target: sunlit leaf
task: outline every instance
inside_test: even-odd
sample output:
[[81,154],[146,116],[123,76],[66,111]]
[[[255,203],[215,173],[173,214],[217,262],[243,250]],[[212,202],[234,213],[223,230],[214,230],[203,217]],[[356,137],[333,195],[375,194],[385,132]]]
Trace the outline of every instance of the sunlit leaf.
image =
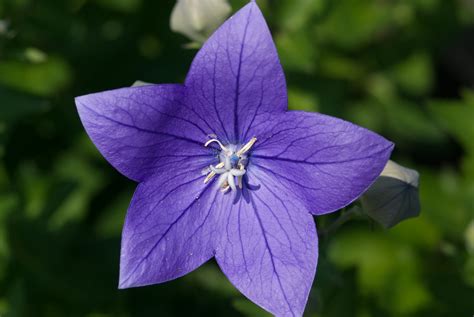
[[421,203],[423,207],[424,215],[445,233],[451,236],[458,236],[467,226],[472,216],[472,209],[469,201],[464,200],[464,188],[460,176],[450,169],[443,169],[436,172],[429,170],[420,170],[421,179],[420,184],[429,184],[429,186],[421,186],[420,191]]
[[342,0],[344,1],[333,2],[329,14],[322,24],[317,27],[317,34],[325,41],[335,43],[345,48],[354,48],[365,44],[369,42],[390,23],[390,13],[392,8],[388,2],[376,2],[368,0]]
[[464,236],[465,236],[466,246],[467,249],[470,254],[474,255],[474,220],[472,220],[466,229]]
[[391,73],[397,84],[406,92],[416,95],[422,95],[430,92],[433,85],[433,72],[431,60],[427,54],[423,53],[415,53],[394,67]]
[[279,52],[282,63],[285,67],[307,73],[313,71],[315,68],[315,57],[316,53],[314,45],[311,39],[305,33],[286,33],[278,35],[275,39]]
[[279,15],[278,18],[283,27],[288,30],[292,31],[296,31],[300,30],[306,26],[308,26],[309,22],[314,15],[321,13],[322,10],[325,3],[323,0],[296,0],[292,1],[287,1],[283,2],[281,6],[278,7],[279,11],[278,10]]
[[70,83],[71,75],[69,67],[61,58],[49,57],[46,62],[40,63],[29,63],[17,61],[0,61],[0,83],[15,89],[42,96],[49,96],[59,92],[63,88]]
[[296,89],[289,88],[288,93],[289,104],[289,108],[293,110],[316,111],[318,110],[318,101],[316,96],[307,92]]
[[441,233],[438,227],[434,225],[423,212],[418,218],[412,219],[409,221],[403,222],[390,230],[389,235],[393,236],[396,241],[414,246],[424,250],[434,250],[438,245],[441,239]]
[[464,273],[463,271],[464,278],[468,285],[469,285],[472,287],[474,287],[474,255],[471,254],[468,258],[464,265]]
[[429,109],[439,124],[445,128],[450,133],[469,150],[474,152],[474,124],[472,124],[472,118],[474,118],[474,93],[469,91],[465,91],[464,101],[439,100],[431,102],[430,108]]
[[353,230],[339,235],[330,246],[329,258],[343,268],[355,267],[357,271],[357,277],[363,291],[366,295],[375,297],[380,304],[384,306],[387,310],[396,314],[404,314],[413,313],[427,307],[431,301],[431,296],[419,275],[419,260],[415,252],[405,245],[401,244],[385,235],[375,232],[371,233],[367,231]]

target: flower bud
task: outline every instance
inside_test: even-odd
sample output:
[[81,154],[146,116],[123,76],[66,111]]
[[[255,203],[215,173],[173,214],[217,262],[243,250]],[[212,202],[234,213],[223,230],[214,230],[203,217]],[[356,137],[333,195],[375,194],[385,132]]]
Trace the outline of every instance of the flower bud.
[[132,85],[131,87],[138,87],[142,86],[153,85],[152,83],[145,82],[140,80],[136,80]]
[[418,216],[420,212],[420,205],[418,189],[419,181],[419,174],[417,171],[403,167],[392,161],[388,162],[378,179],[361,198],[362,206],[365,213],[384,227],[389,228],[394,226],[405,219]]
[[178,0],[172,12],[170,24],[172,30],[184,34],[192,40],[199,43],[203,43],[222,23],[231,12],[231,7],[227,0]]

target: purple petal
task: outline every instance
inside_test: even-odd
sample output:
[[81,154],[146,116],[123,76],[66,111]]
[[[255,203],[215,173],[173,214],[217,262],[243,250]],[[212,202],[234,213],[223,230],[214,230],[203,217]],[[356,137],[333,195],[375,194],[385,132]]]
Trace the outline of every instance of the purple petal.
[[222,270],[233,284],[246,296],[254,302],[277,316],[302,316],[316,271],[318,242],[313,218],[302,203],[297,200],[280,185],[271,174],[261,169],[254,169],[249,178],[261,184],[258,189],[251,191],[244,190],[243,197],[230,206],[224,215],[226,219],[223,225],[223,236],[219,247],[216,252],[216,259]]
[[209,155],[209,150],[205,149],[203,145],[211,131],[201,127],[201,118],[187,107],[182,101],[184,94],[184,87],[180,85],[149,85],[140,87],[126,88],[83,96],[76,98],[76,103],[82,122],[91,138],[104,157],[118,170],[127,177],[137,181],[142,181],[154,174],[166,169],[172,168],[193,157],[197,158]]
[[268,117],[267,123],[256,127],[250,132],[258,138],[251,159],[252,167],[262,169],[266,171],[283,184],[284,190],[295,194],[297,198],[302,200],[313,214],[319,215],[337,210],[349,204],[359,197],[375,180],[379,176],[388,160],[393,147],[392,143],[372,132],[345,121],[316,113],[296,112],[289,112],[282,115]]
[[165,171],[158,177],[140,184],[135,193],[128,211],[122,235],[122,241],[120,271],[120,288],[141,286],[164,282],[184,275],[200,266],[214,255],[216,237],[220,236],[217,221],[220,214],[222,194],[211,185],[204,185],[200,170],[209,163],[206,159],[201,158],[188,161],[175,169]]
[[197,112],[206,114],[206,120],[220,140],[226,143],[235,143],[246,141],[248,128],[259,121],[262,114],[272,112],[282,112],[287,109],[287,99],[285,77],[270,32],[262,15],[256,3],[252,2],[242,9],[219,28],[216,32],[206,43],[196,56],[186,80],[188,104],[192,105]]

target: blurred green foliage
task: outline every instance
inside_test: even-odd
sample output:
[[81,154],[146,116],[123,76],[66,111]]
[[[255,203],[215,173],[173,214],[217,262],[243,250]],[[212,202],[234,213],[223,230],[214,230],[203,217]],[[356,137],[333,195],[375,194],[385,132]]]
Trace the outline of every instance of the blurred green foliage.
[[[174,1],[128,0],[0,0],[0,100],[0,316],[101,316],[266,316],[264,312],[237,293],[212,261],[186,277],[166,284],[130,290],[117,290],[120,236],[124,216],[135,185],[121,176],[103,160],[88,139],[78,119],[73,100],[78,95],[130,85],[137,79],[157,83],[182,81],[195,52],[184,47],[188,40],[169,31],[168,20]],[[267,0],[260,3],[270,24],[287,76],[291,108],[321,112],[347,119],[378,132],[397,143],[394,160],[421,172],[422,216],[385,231],[366,219],[355,219],[329,235],[321,235],[319,268],[306,313],[310,316],[471,316],[474,311],[474,3],[469,0]],[[316,219],[321,233],[338,215],[329,215]],[[247,1],[231,1],[235,11]]]

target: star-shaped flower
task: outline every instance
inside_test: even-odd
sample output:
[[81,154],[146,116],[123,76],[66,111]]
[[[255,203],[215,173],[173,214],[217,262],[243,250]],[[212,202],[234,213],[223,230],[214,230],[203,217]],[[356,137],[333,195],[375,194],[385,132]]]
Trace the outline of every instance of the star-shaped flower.
[[285,79],[270,32],[256,3],[252,1],[220,27],[197,54],[184,84],[150,85],[121,89],[79,97],[76,101],[81,119],[90,137],[107,160],[124,175],[140,183],[130,204],[123,231],[120,270],[120,289],[165,282],[189,273],[213,257],[230,281],[249,299],[278,316],[302,316],[315,274],[318,254],[318,241],[313,215],[320,215],[340,209],[358,198],[380,174],[389,157],[394,145],[376,134],[347,122],[320,114],[287,110],[287,93]]

